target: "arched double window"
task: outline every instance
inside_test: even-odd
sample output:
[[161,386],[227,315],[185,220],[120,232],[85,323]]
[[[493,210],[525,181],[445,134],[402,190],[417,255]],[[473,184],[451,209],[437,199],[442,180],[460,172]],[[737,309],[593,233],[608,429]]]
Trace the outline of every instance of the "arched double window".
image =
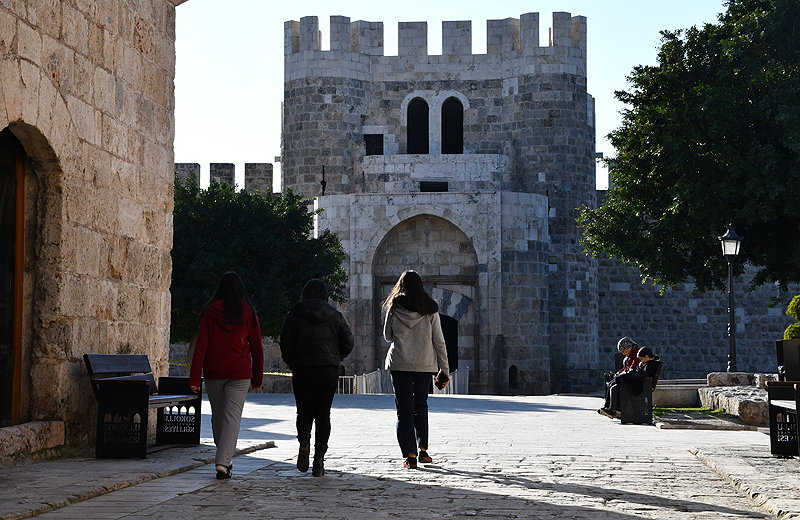
[[463,154],[463,128],[464,110],[461,101],[454,97],[449,97],[442,106],[441,117],[442,142],[441,151],[442,154]]
[[429,108],[427,103],[421,98],[415,98],[408,104],[407,131],[407,154],[429,154]]

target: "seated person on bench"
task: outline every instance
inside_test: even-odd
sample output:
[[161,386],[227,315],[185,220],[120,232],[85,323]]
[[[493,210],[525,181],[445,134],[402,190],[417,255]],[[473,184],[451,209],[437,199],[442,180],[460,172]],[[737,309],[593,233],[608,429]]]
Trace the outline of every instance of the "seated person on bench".
[[639,355],[640,347],[631,338],[626,336],[619,340],[617,346],[618,352],[622,353],[625,357],[622,368],[617,371],[615,375],[619,375],[633,370],[638,366],[639,362],[638,353]]
[[621,368],[616,372],[609,372],[604,374],[605,386],[605,399],[607,403],[609,398],[608,389],[610,384],[614,377],[631,371],[637,367],[639,360],[637,355],[640,348],[630,337],[626,336],[618,340],[617,348],[618,352],[625,356]]
[[604,407],[598,410],[598,413],[614,419],[619,408],[620,392],[620,385],[628,385],[635,394],[641,394],[644,388],[645,379],[654,377],[658,368],[659,359],[655,356],[650,348],[645,347],[640,349],[638,353],[639,365],[634,369],[616,376],[609,382],[606,394],[607,395]]

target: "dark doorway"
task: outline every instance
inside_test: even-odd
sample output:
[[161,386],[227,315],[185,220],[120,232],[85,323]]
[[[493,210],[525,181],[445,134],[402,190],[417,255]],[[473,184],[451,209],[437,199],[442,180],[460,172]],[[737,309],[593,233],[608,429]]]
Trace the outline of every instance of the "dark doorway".
[[407,121],[407,154],[429,154],[429,108],[427,103],[420,98],[416,98],[408,104]]
[[21,145],[13,135],[6,131],[0,134],[0,426],[8,426],[19,422],[19,395],[21,345],[22,257],[22,196],[23,166]]
[[516,366],[512,365],[509,369],[509,374],[508,378],[509,390],[517,390],[518,385],[517,378],[518,374],[518,370]]
[[449,368],[451,372],[457,370],[458,366],[458,321],[452,317],[440,314],[440,322],[446,345]]
[[442,154],[463,154],[463,105],[457,98],[451,97],[446,100],[442,107],[441,123],[442,131]]

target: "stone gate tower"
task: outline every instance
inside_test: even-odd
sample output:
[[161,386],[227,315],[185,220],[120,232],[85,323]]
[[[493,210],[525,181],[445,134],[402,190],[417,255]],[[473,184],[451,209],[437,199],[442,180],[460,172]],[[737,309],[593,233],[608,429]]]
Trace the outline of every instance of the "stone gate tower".
[[487,22],[487,54],[472,54],[471,24],[467,21],[443,22],[442,56],[427,55],[427,23],[399,23],[398,56],[383,56],[383,24],[330,17],[330,50],[322,51],[317,17],[285,22],[285,67],[282,163],[282,186],[316,199],[318,232],[328,227],[340,236],[348,254],[349,300],[344,310],[358,340],[348,368],[356,373],[381,368],[387,347],[381,338],[380,302],[404,269],[416,269],[440,304],[451,363],[470,370],[472,393],[547,393],[572,388],[576,369],[597,368],[597,264],[582,254],[575,219],[579,204],[595,206],[594,103],[586,87],[586,18],[554,12],[548,46],[539,46],[539,13]]

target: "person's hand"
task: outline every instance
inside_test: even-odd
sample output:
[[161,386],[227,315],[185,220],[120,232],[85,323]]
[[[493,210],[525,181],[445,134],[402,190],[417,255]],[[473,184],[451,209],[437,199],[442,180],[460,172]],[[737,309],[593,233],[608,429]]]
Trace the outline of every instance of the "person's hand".
[[257,385],[259,386],[253,385],[251,385],[251,389],[256,390],[260,389],[263,386],[261,385]]
[[446,388],[449,385],[450,381],[449,379],[445,381],[442,386],[442,389]]
[[194,393],[196,394],[197,393],[200,391],[200,386],[198,386],[190,385],[190,390]]

